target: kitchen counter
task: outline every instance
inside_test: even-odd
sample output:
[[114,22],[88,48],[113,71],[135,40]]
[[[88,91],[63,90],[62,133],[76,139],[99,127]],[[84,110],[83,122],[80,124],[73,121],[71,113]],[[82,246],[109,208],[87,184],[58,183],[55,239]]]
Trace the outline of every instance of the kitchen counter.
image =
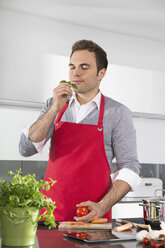
[[52,247],[59,248],[83,248],[89,246],[95,248],[133,248],[137,247],[137,242],[135,241],[113,242],[111,243],[105,243],[99,244],[97,243],[93,244],[89,244],[77,241],[73,241],[66,239],[65,238],[63,234],[65,232],[56,230],[49,231],[45,231],[39,230],[37,231],[38,239],[38,247],[41,248],[54,248]]
[[[95,248],[128,248],[143,247],[143,246],[137,243],[136,240],[130,241],[123,241],[100,243],[102,244],[97,243],[93,244],[89,244],[77,241],[72,241],[64,237],[64,232],[57,229],[52,230],[48,230],[47,227],[45,227],[41,226],[37,231],[36,242],[34,248],[79,248],[83,248],[89,246]],[[138,223],[144,223],[143,220],[144,219],[135,219],[137,218],[128,220]],[[114,221],[112,223],[113,229],[115,225],[116,225]],[[32,248],[32,246],[28,247],[26,245],[26,248]]]

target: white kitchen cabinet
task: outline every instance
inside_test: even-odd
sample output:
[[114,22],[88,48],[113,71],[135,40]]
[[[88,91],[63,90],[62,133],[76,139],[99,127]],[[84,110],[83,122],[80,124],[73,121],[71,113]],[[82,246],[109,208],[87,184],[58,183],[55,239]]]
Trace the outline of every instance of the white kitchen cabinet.
[[25,160],[42,161],[46,161],[48,160],[49,152],[49,141],[46,145],[43,150],[39,153],[31,157],[22,157],[19,153],[19,144],[20,136],[24,128],[27,127],[33,123],[37,118],[39,114],[39,109],[31,109],[7,107],[1,107],[0,105],[0,114],[1,118],[0,125],[0,160]]
[[52,96],[52,90],[58,85],[61,80],[69,80],[69,74],[68,76],[69,68],[69,57],[65,56],[50,54],[44,54],[42,59],[43,61],[42,69],[43,81],[43,93],[44,101],[51,96]]
[[[126,105],[132,112],[149,113],[160,115],[165,115],[165,100],[164,96],[165,88],[165,74],[161,72],[145,70],[116,65],[109,65],[107,72],[101,83],[100,87],[103,94],[112,98]],[[53,88],[59,84],[57,83],[63,79],[68,80],[68,70],[69,58],[65,56],[55,55],[49,54],[45,54],[43,60],[44,61],[43,68],[43,72],[44,76],[43,79],[44,83],[43,87],[44,93],[44,99],[48,98],[52,93]]]
[[[107,72],[100,85],[101,91],[106,95],[126,105],[133,112],[144,113],[148,113],[160,115],[165,115],[165,100],[164,96],[165,88],[165,73],[160,72],[128,67],[110,64],[108,67]],[[53,54],[44,53],[38,57],[37,60],[33,60],[34,65],[37,70],[34,74],[30,71],[31,78],[29,78],[29,74],[23,73],[23,82],[17,77],[18,75],[13,74],[11,79],[10,75],[6,74],[0,86],[0,98],[5,99],[12,99],[24,101],[41,102],[45,102],[47,98],[51,97],[53,88],[56,87],[61,80],[68,80],[69,61],[69,57]],[[12,83],[9,90],[8,84],[12,79]],[[33,69],[29,67],[29,70]],[[30,80],[31,84],[28,83]],[[21,76],[19,72],[19,77]]]
[[[116,34],[113,32],[108,32],[57,21],[6,9],[0,8],[0,28],[1,32],[0,43],[0,99],[12,99],[24,101],[31,101],[42,102],[52,94],[52,89],[60,79],[67,76],[68,63],[66,64],[64,56],[62,65],[60,61],[61,56],[55,54],[69,56],[73,42],[86,37],[95,41],[99,44],[106,50],[109,57],[109,65],[107,74],[101,85],[101,88],[105,94],[127,105],[133,111],[161,114],[165,114],[165,101],[163,97],[165,90],[164,62],[165,46],[163,42],[120,34]],[[55,55],[59,65],[53,64],[53,59],[55,62]],[[55,81],[49,81],[52,77]],[[46,61],[44,54],[47,54]],[[51,69],[47,68],[50,64]],[[45,62],[48,64],[43,66]],[[141,69],[148,68],[148,70]]]
[[161,72],[156,71],[152,71],[135,68],[128,67],[116,65],[109,65],[107,72],[105,77],[101,83],[101,89],[104,94],[124,104],[132,110],[130,111],[136,112],[147,113],[160,114],[165,115],[165,100],[164,96],[165,88],[165,74]]
[[112,217],[113,219],[120,218],[142,218],[143,216],[143,207],[139,206],[140,205],[138,204],[142,202],[127,202],[129,203],[122,202],[121,202],[117,203],[117,204],[113,206],[112,211]]
[[136,130],[137,144],[137,148],[138,158],[140,163],[163,164],[165,164],[165,154],[164,150],[165,144],[165,120],[152,119],[142,118],[133,118],[134,124]]

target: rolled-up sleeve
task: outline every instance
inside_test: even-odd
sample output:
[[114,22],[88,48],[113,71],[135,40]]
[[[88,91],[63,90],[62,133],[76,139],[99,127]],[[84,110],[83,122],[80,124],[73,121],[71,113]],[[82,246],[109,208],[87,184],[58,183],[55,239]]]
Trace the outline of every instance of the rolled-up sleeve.
[[131,112],[127,107],[123,105],[123,106],[117,109],[118,113],[115,125],[112,133],[112,137],[113,147],[116,159],[116,162],[118,170],[116,174],[112,175],[112,179],[115,180],[120,179],[127,182],[131,187],[132,190],[135,190],[138,185],[140,184],[141,180],[139,176],[140,170],[140,165],[137,156],[136,134],[136,131],[134,127]]
[[[54,124],[53,122],[47,134],[45,139],[41,142],[35,143],[37,142],[31,142],[28,138],[28,127],[24,129],[21,135],[19,145],[19,151],[22,156],[26,157],[31,156],[41,151],[44,146],[51,137],[52,137],[54,128]],[[49,98],[46,103],[43,107],[38,118],[38,119],[42,117],[47,111],[51,105],[52,101],[52,98]]]
[[27,157],[31,156],[37,153],[38,153],[38,152],[33,143],[26,137],[24,133],[22,133],[21,136],[19,144],[19,151],[22,156]]
[[139,176],[138,174],[137,174],[133,171],[129,169],[125,169],[127,168],[123,169],[122,169],[112,174],[111,173],[111,177],[112,183],[117,180],[121,180],[126,182],[130,185],[131,189],[131,191],[135,191],[138,187],[140,184],[142,180]]

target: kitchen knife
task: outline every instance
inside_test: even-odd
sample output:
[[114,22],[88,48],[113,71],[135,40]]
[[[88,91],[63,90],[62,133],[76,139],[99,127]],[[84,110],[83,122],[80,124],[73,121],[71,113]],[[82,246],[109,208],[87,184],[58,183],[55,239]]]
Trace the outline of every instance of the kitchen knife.
[[139,228],[148,229],[149,225],[143,224],[141,224],[133,222],[126,220],[120,219],[116,219],[116,222],[121,223],[130,223],[135,227]]

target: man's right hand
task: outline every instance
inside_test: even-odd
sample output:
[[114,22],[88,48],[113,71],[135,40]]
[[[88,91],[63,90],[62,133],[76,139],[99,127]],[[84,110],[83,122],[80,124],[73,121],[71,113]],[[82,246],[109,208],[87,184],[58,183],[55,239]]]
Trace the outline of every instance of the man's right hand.
[[67,83],[63,83],[59,85],[55,88],[54,87],[53,94],[53,101],[52,106],[53,110],[57,113],[61,111],[61,110],[64,106],[66,102],[67,98],[68,95],[72,95],[71,85],[70,85]]
[[63,83],[59,85],[53,90],[53,101],[52,105],[46,113],[42,116],[36,122],[31,125],[29,129],[28,138],[33,142],[39,142],[43,141],[47,134],[57,115],[61,110],[65,104],[67,99],[67,96],[72,94],[71,86],[66,83]]

